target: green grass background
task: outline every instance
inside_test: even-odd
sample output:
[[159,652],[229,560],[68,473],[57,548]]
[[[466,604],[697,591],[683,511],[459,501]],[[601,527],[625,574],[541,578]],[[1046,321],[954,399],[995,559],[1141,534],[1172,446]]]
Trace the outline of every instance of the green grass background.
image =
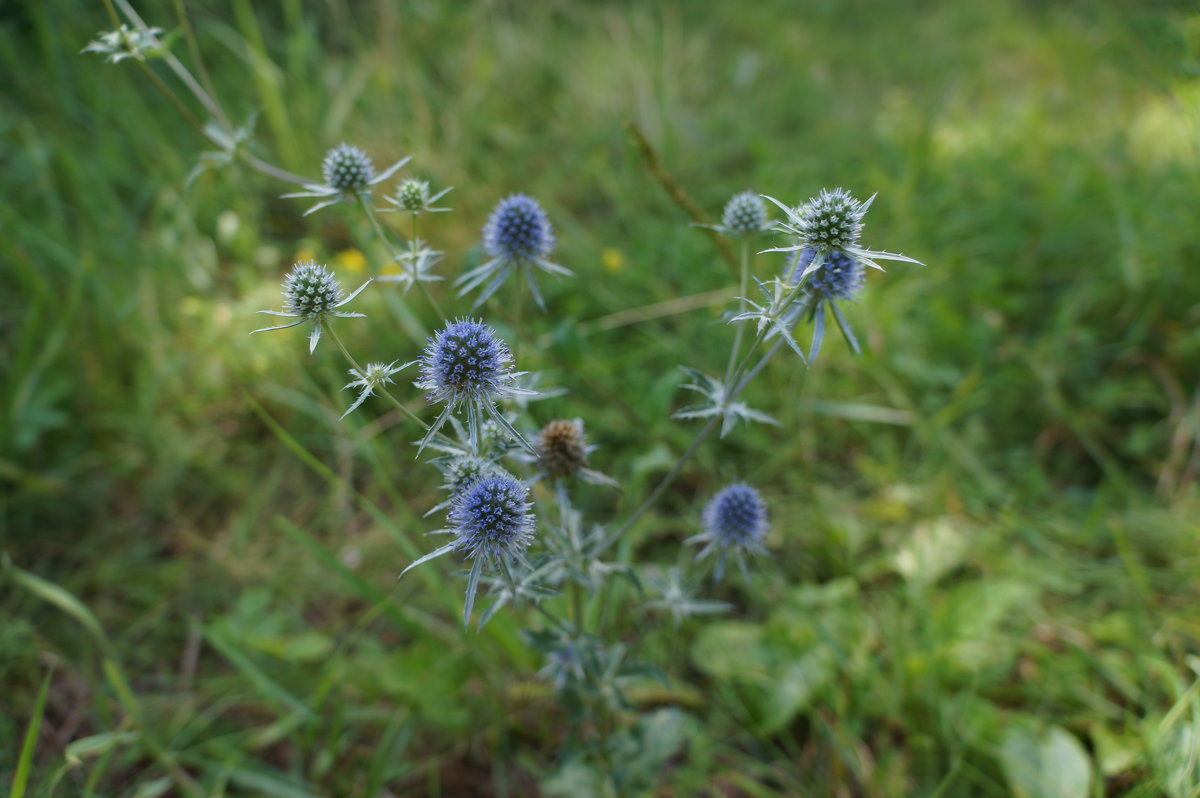
[[[291,171],[316,176],[322,152],[343,139],[363,145],[380,164],[412,153],[411,173],[456,189],[422,234],[446,252],[449,277],[479,260],[478,233],[493,203],[514,190],[538,196],[559,231],[558,259],[578,276],[545,284],[550,308],[518,346],[519,364],[571,393],[533,406],[532,422],[580,416],[599,445],[594,464],[624,483],[621,495],[585,490],[580,499],[598,523],[623,519],[695,434],[668,415],[684,401],[678,364],[718,372],[731,342],[718,301],[614,326],[610,315],[730,287],[726,265],[655,182],[622,126],[640,124],[677,180],[711,213],[747,187],[796,203],[829,185],[877,196],[864,240],[927,262],[873,275],[850,317],[869,351],[858,360],[833,336],[813,369],[780,357],[747,394],[783,422],[712,441],[619,550],[625,559],[674,563],[707,495],[735,477],[762,487],[774,515],[769,550],[748,590],[736,580],[715,592],[739,608],[730,616],[681,626],[637,612],[628,591],[614,632],[672,677],[668,688],[640,686],[622,726],[652,742],[626,758],[645,794],[748,796],[1200,796],[1200,564],[1196,480],[1200,465],[1200,13],[1187,2],[481,2],[184,2],[221,100],[239,121],[256,114],[260,154]],[[536,614],[504,611],[482,636],[456,630],[463,582],[443,560],[395,583],[400,568],[430,547],[421,513],[440,500],[434,471],[412,460],[413,428],[375,401],[342,424],[344,367],[331,346],[308,358],[297,330],[248,338],[294,257],[307,252],[355,283],[353,248],[375,264],[386,258],[363,220],[343,206],[304,218],[282,185],[242,168],[206,173],[184,188],[204,143],[129,61],[112,67],[78,50],[109,22],[100,3],[56,1],[0,8],[0,402],[0,537],[0,785],[29,767],[27,795],[216,795],[587,795],[577,763],[559,758],[568,725],[516,631]],[[421,302],[371,291],[361,304],[370,317],[340,327],[362,360],[412,360],[433,320]],[[178,30],[176,2],[140,3],[149,22]],[[760,256],[755,272],[769,278],[779,258]]]

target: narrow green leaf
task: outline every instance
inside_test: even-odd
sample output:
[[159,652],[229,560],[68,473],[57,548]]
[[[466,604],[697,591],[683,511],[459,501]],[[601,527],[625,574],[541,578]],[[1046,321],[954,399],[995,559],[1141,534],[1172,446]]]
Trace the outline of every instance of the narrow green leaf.
[[307,706],[269,676],[229,638],[222,627],[215,625],[209,625],[204,630],[204,637],[236,668],[242,673],[269,702],[285,707],[295,713],[305,716],[311,714]]
[[52,604],[73,617],[104,647],[108,647],[108,639],[99,622],[91,611],[75,596],[61,587],[14,565],[5,556],[5,563],[15,582],[45,601]]
[[10,792],[10,798],[20,798],[24,795],[35,752],[49,687],[53,675],[52,672],[46,675],[34,706],[19,756]]

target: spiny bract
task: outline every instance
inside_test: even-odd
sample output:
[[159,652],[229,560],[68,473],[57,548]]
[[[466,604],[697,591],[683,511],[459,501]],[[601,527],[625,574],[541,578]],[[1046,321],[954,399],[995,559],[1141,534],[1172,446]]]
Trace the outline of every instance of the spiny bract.
[[514,194],[501,201],[496,207],[485,226],[483,233],[483,242],[488,255],[493,258],[501,258],[518,261],[531,261],[539,259],[551,252],[555,243],[553,231],[547,216],[535,199],[523,194]]
[[765,203],[759,195],[753,192],[747,191],[733,196],[727,203],[723,211],[721,227],[726,234],[737,237],[745,237],[757,235],[763,232],[766,225],[766,210]]
[[439,330],[429,342],[420,360],[421,378],[416,385],[430,392],[429,398],[432,403],[443,401],[454,407],[466,400],[490,400],[503,390],[512,380],[512,357],[508,347],[492,328],[482,322],[469,319],[459,319]]
[[535,518],[530,512],[531,504],[528,500],[528,488],[510,475],[499,474],[480,478],[454,497],[449,513],[450,530],[456,535],[456,548],[473,558],[484,557],[490,561],[500,558],[511,559],[522,555],[531,542],[535,527]]
[[367,188],[375,174],[374,166],[364,151],[356,147],[343,143],[328,151],[323,162],[323,176],[327,185],[341,191],[352,192]]
[[711,499],[704,511],[702,517],[705,539],[721,548],[758,549],[767,535],[768,522],[766,508],[757,490],[743,483],[734,483],[724,488]]
[[[865,269],[859,261],[841,251],[833,251],[827,254],[824,264],[811,274],[803,289],[821,298],[854,300],[861,291],[865,281]],[[793,283],[802,275],[818,254],[814,248],[808,247],[788,257],[785,273]]]

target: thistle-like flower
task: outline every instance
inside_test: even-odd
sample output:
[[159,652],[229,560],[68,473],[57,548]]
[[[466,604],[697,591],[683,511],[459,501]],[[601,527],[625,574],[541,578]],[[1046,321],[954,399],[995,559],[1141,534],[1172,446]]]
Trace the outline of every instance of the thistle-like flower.
[[352,300],[371,282],[370,278],[348,296],[344,296],[340,284],[324,265],[309,262],[295,264],[283,281],[284,311],[263,310],[258,313],[276,316],[294,318],[299,320],[287,324],[254,330],[251,334],[266,331],[290,328],[306,322],[312,322],[313,326],[309,338],[310,354],[314,352],[323,328],[330,318],[361,317],[365,314],[342,312],[338,310]]
[[83,48],[82,53],[92,52],[104,54],[108,63],[118,63],[127,58],[143,61],[149,56],[154,57],[162,55],[166,50],[166,45],[157,38],[164,33],[163,29],[155,27],[144,27],[137,29],[132,29],[123,24],[115,30],[99,34],[96,39]]
[[[861,262],[843,252],[834,250],[828,254],[824,266],[811,274],[802,287],[803,299],[796,307],[792,319],[793,324],[806,314],[813,323],[813,337],[808,355],[811,363],[819,353],[825,332],[827,306],[843,336],[854,353],[862,354],[857,340],[836,300],[853,301],[861,291],[865,281],[865,269]],[[819,253],[813,248],[806,248],[789,256],[785,266],[785,278],[794,285],[800,282],[802,276]]]
[[394,361],[390,364],[376,363],[370,363],[361,370],[351,368],[348,373],[355,378],[342,389],[357,388],[359,393],[356,399],[340,418],[341,420],[362,405],[366,398],[385,386],[393,383],[392,375],[417,362],[413,361],[397,366],[398,361]]
[[607,476],[589,468],[589,455],[596,447],[587,444],[581,419],[559,419],[548,422],[541,430],[534,444],[537,456],[538,477],[543,476],[552,480],[568,479],[577,476],[590,483],[614,487],[619,484]]
[[551,478],[570,478],[588,465],[588,448],[585,443],[582,424],[577,420],[558,419],[549,422],[541,429],[535,444],[539,457],[539,463],[542,473]]
[[431,403],[444,403],[445,407],[420,444],[421,450],[425,447],[454,411],[464,405],[467,410],[469,444],[473,452],[478,450],[480,420],[484,412],[513,439],[532,452],[532,448],[495,406],[495,401],[505,396],[529,392],[515,385],[521,373],[513,371],[513,358],[507,345],[492,328],[481,321],[458,319],[437,332],[429,341],[420,360],[421,376],[416,386],[429,391],[428,398]]
[[314,198],[322,200],[305,212],[306,216],[318,210],[345,200],[351,200],[368,195],[373,186],[389,178],[412,158],[407,156],[376,175],[373,163],[362,149],[343,143],[328,151],[323,161],[322,167],[324,184],[307,184],[303,186],[306,191],[282,195],[286,198]]
[[734,195],[724,207],[721,224],[713,228],[731,237],[744,238],[760,235],[768,230],[766,207],[761,196],[753,192],[748,191]]
[[[456,538],[450,543],[422,557],[407,567],[402,574],[422,563],[453,551],[464,553],[473,562],[468,581],[464,614],[464,626],[469,624],[480,577],[485,561],[490,568],[499,568],[512,586],[511,566],[515,562],[523,561],[525,552],[533,538],[536,525],[527,487],[507,473],[480,478],[455,495],[450,506],[448,532]],[[518,592],[514,584],[511,590],[515,596]]]
[[704,543],[696,559],[701,559],[714,552],[719,555],[714,577],[717,582],[722,578],[727,557],[732,554],[737,560],[747,582],[749,577],[744,554],[761,552],[769,526],[766,507],[757,491],[744,483],[734,483],[724,488],[713,497],[705,508],[702,515],[702,533],[689,539],[688,543]]
[[555,246],[555,239],[549,219],[536,200],[523,194],[515,194],[501,201],[494,210],[483,230],[484,248],[490,259],[459,277],[455,284],[461,286],[459,296],[464,295],[482,285],[483,289],[475,303],[476,308],[490,297],[513,271],[522,271],[537,304],[545,311],[545,305],[533,274],[534,266],[550,274],[572,276],[571,271],[546,259]]
[[393,194],[384,198],[389,202],[397,207],[391,208],[381,208],[380,212],[407,212],[415,214],[423,213],[446,212],[451,209],[435,207],[435,203],[453,189],[447,188],[435,194],[431,194],[430,187],[428,181],[411,178],[401,182]]
[[831,253],[840,250],[864,265],[883,270],[874,259],[894,260],[920,264],[920,262],[903,255],[866,249],[859,245],[865,216],[876,195],[865,201],[855,200],[847,190],[839,188],[832,190],[824,190],[798,208],[792,208],[769,196],[763,197],[783,209],[788,219],[776,223],[774,230],[796,237],[795,245],[769,249],[764,251],[794,252],[809,248],[815,250],[815,255],[798,278],[803,279],[823,266]]

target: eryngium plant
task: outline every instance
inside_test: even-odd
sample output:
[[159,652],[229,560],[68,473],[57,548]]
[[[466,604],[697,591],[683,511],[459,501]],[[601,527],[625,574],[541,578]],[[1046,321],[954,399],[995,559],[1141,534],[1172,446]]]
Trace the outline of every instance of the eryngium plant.
[[[649,592],[643,607],[669,613],[675,620],[722,611],[729,605],[691,595],[697,581],[682,568],[645,567],[633,546],[632,563],[616,557],[617,544],[667,490],[711,432],[731,433],[739,420],[778,423],[739,398],[785,342],[809,365],[819,348],[827,307],[856,348],[837,303],[852,300],[863,287],[864,267],[879,268],[875,258],[916,262],[904,256],[868,250],[861,243],[865,217],[874,197],[862,203],[843,189],[825,190],[797,207],[749,191],[731,197],[714,229],[737,240],[739,301],[729,320],[739,324],[721,377],[687,367],[688,389],[703,396],[701,404],[681,409],[675,417],[702,422],[700,431],[642,503],[618,523],[586,517],[571,497],[582,481],[616,484],[592,469],[582,420],[556,420],[544,425],[531,446],[513,424],[532,430],[528,402],[535,393],[519,384],[509,346],[481,319],[448,320],[432,291],[443,256],[416,236],[419,215],[443,210],[425,180],[407,179],[384,197],[391,208],[374,208],[374,188],[392,176],[408,158],[378,173],[365,151],[342,143],[328,152],[321,166],[322,182],[309,181],[259,159],[251,150],[252,126],[234,127],[219,102],[160,41],[161,29],[147,27],[124,0],[117,0],[133,27],[121,26],[86,48],[115,61],[161,57],[212,118],[201,129],[220,151],[201,155],[201,168],[240,163],[304,189],[293,195],[318,200],[306,214],[342,201],[353,201],[402,273],[391,279],[405,287],[418,285],[439,326],[418,359],[386,358],[360,366],[329,323],[335,318],[363,315],[342,310],[365,286],[346,296],[330,272],[314,263],[297,263],[284,280],[284,311],[263,311],[295,320],[270,330],[311,323],[310,354],[325,328],[348,363],[356,396],[343,418],[377,394],[425,432],[417,452],[433,448],[447,498],[428,513],[448,511],[445,529],[452,541],[411,563],[403,572],[444,554],[459,553],[469,565],[463,619],[468,624],[481,582],[494,599],[480,617],[479,627],[502,607],[532,602],[540,612],[525,636],[545,657],[544,673],[577,726],[574,737],[599,774],[594,794],[622,794],[631,782],[616,755],[639,743],[617,712],[629,714],[622,692],[624,682],[647,672],[626,656],[637,640],[612,641],[605,622],[613,615],[611,581],[618,576]],[[477,306],[496,293],[510,274],[522,273],[538,305],[545,307],[533,270],[568,276],[570,272],[549,260],[555,246],[554,230],[540,203],[518,193],[499,202],[482,230],[486,261],[457,278],[462,294],[478,290]],[[715,555],[718,581],[732,556],[749,580],[746,557],[764,549],[768,526],[767,507],[757,490],[738,482],[719,491],[702,511],[698,561]],[[775,279],[759,283],[766,300],[751,302],[751,239],[768,230],[784,235],[784,245],[768,251],[789,253],[785,263],[770,265]],[[429,426],[392,393],[397,372],[416,363],[420,371],[416,384],[441,411]],[[410,230],[401,246],[378,218],[377,209],[408,213]],[[796,328],[811,321],[814,339],[807,359],[794,338]],[[769,227],[763,198],[782,208],[787,217]],[[518,285],[514,328],[521,334]],[[531,485],[537,490],[538,512],[535,516]]]

